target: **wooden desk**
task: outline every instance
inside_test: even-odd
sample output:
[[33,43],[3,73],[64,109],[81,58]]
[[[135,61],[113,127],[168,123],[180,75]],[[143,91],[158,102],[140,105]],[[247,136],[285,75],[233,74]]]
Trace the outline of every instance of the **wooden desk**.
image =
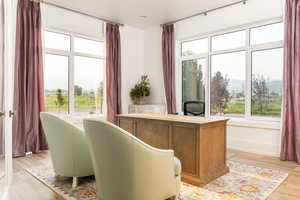
[[188,183],[198,186],[202,186],[230,171],[226,164],[226,124],[228,120],[215,120],[208,118],[187,116],[154,114],[126,114],[124,115],[118,115],[118,125],[125,130],[133,134],[140,139],[150,145],[162,149],[173,149],[176,157],[180,159],[182,166],[182,180]]

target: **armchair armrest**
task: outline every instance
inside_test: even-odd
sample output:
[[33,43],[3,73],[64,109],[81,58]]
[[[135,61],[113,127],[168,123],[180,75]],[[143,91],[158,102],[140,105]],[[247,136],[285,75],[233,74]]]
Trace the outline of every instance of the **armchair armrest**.
[[176,157],[174,157],[174,161],[175,173],[176,176],[180,176],[182,171],[182,168],[180,160]]
[[[146,188],[152,188],[151,192],[153,196],[165,196],[165,200],[173,195],[178,193],[179,188],[178,181],[176,177],[180,176],[181,166],[180,161],[174,157],[174,153],[173,150],[163,150],[152,147],[136,138],[134,138],[135,147],[134,152],[134,174],[135,182],[140,183],[136,185],[136,191],[141,192],[141,196],[148,192]],[[161,190],[162,187],[165,190]],[[154,195],[153,193],[158,193]]]

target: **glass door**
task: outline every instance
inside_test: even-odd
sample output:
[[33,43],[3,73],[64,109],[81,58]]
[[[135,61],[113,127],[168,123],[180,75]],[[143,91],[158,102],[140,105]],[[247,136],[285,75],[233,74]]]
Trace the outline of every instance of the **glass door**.
[[14,50],[13,37],[15,32],[12,25],[15,18],[14,14],[15,0],[0,0],[0,191],[0,199],[6,199],[5,192],[9,185],[11,181],[12,175],[12,120],[13,94],[13,70]]
[[3,86],[4,80],[3,81],[4,75],[4,25],[3,11],[4,12],[3,2],[4,1],[0,0],[0,25],[3,27],[0,27],[0,53],[0,181],[4,181],[3,180],[5,176],[5,146],[4,127],[4,114],[5,116],[4,109],[4,92],[3,94],[4,88]]
[[[205,57],[198,57],[200,58],[195,58],[182,60],[181,77],[182,75],[182,87],[181,85],[182,91],[182,100],[181,105],[184,105],[184,103],[190,101],[194,101],[207,102],[207,97],[208,97],[206,89],[207,81],[207,73],[208,59]],[[190,111],[193,112],[198,112],[202,113],[203,111],[206,115],[208,113],[205,104],[193,103],[189,103],[186,108]],[[181,110],[184,110],[183,106]]]

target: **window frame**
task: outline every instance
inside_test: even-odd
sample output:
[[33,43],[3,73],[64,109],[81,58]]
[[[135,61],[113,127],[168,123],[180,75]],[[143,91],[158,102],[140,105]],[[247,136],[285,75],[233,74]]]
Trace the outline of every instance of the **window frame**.
[[[103,51],[103,55],[101,56],[91,54],[76,52],[74,46],[74,38],[76,37],[94,41],[99,42],[103,42],[105,46],[105,39],[104,37],[100,37],[98,38],[77,33],[63,30],[61,29],[52,28],[46,27],[48,28],[43,28],[42,36],[43,44],[43,56],[45,57],[46,54],[62,56],[64,56],[68,57],[68,98],[69,99],[68,104],[68,110],[67,114],[72,115],[76,114],[80,114],[80,112],[75,112],[75,96],[74,92],[75,82],[74,77],[75,79],[75,57],[78,56],[90,58],[99,59],[103,61],[103,87],[106,88],[106,50],[104,47]],[[52,32],[54,33],[66,35],[70,37],[70,50],[68,51],[50,48],[46,48],[45,43],[45,32]],[[103,104],[103,109],[102,113],[94,113],[103,117],[106,113],[106,93],[104,89],[103,93],[103,97],[104,101]],[[45,67],[45,62],[44,64],[43,66]]]
[[[205,117],[212,117],[219,118],[219,116],[213,115],[212,116],[210,112],[211,108],[210,102],[211,74],[211,59],[213,55],[217,55],[236,52],[242,51],[246,51],[245,82],[245,113],[243,117],[222,116],[221,118],[250,120],[263,121],[278,122],[282,119],[280,117],[262,116],[257,116],[251,115],[252,81],[252,53],[256,51],[268,50],[272,49],[283,48],[283,40],[281,41],[270,42],[262,44],[251,45],[250,37],[250,33],[251,29],[264,26],[273,24],[282,23],[283,19],[281,17],[254,23],[226,29],[209,33],[203,34],[189,38],[185,38],[176,40],[176,83],[177,105],[177,110],[182,112],[182,61],[186,60],[197,59],[206,59],[207,63],[205,71],[205,100],[206,104],[205,109]],[[212,51],[212,39],[214,36],[218,36],[234,32],[242,31],[244,30],[246,35],[245,46],[241,47],[223,50],[216,51]],[[206,39],[204,38],[208,38],[208,52],[200,54],[188,56],[182,56],[181,45],[182,43],[202,39]]]

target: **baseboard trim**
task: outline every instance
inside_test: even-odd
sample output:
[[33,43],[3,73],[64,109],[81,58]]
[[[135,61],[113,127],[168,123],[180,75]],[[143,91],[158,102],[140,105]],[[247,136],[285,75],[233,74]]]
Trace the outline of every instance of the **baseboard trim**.
[[227,145],[229,149],[237,150],[246,152],[258,154],[271,156],[275,157],[279,157],[279,149],[280,149],[279,145],[272,144],[268,143],[255,143],[251,141],[246,140],[236,139],[229,138],[228,141],[228,145]]

